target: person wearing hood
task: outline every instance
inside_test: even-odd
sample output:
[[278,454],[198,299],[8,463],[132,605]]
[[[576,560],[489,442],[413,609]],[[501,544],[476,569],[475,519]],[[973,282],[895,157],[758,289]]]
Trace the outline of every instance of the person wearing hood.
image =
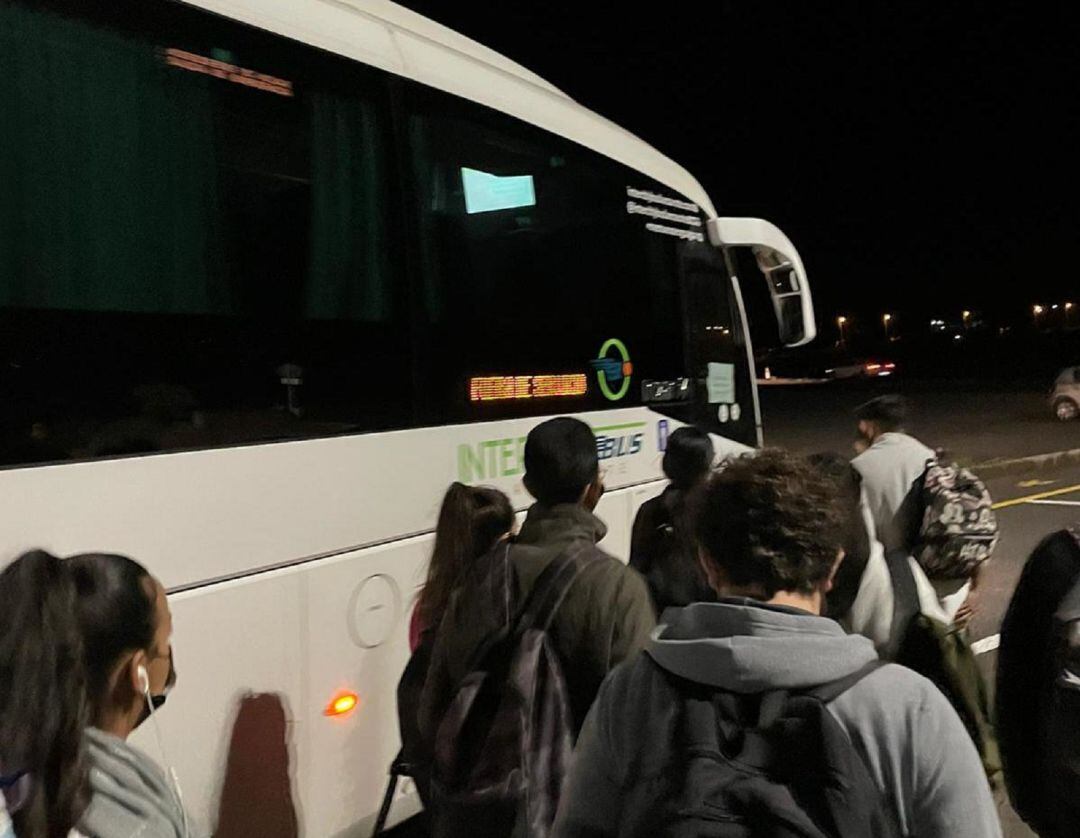
[[81,554],[64,560],[76,586],[76,618],[82,633],[91,725],[85,730],[84,741],[89,767],[90,801],[79,823],[79,830],[90,838],[188,838],[187,824],[178,788],[152,759],[127,743],[130,734],[162,706],[176,678],[171,649],[172,619],[164,587],[139,564],[128,557],[106,554]]
[[[699,603],[666,612],[644,652],[614,671],[604,683],[582,729],[553,833],[560,838],[658,834],[668,823],[657,823],[657,814],[677,811],[666,803],[688,788],[689,764],[701,755],[681,748],[687,715],[694,706],[754,700],[755,696],[823,695],[833,686],[833,696],[820,699],[820,724],[839,724],[838,741],[855,754],[850,764],[872,791],[883,828],[862,834],[918,835],[922,838],[991,838],[1002,835],[991,792],[972,741],[949,702],[930,681],[900,666],[879,663],[872,642],[820,615],[842,555],[843,520],[833,483],[805,460],[782,452],[768,450],[734,461],[707,481],[693,501],[693,522],[703,571],[720,599],[715,603]],[[829,802],[834,812],[857,801],[833,792]],[[711,723],[714,739],[731,730],[723,716]],[[723,820],[742,830],[737,817],[714,815],[714,828]],[[799,760],[807,756],[785,753],[781,759]],[[725,738],[718,747],[726,749],[735,740]]]

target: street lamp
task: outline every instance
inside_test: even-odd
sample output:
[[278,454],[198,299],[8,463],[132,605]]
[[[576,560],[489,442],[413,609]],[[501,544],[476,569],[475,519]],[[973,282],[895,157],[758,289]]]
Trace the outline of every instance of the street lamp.
[[885,313],[882,318],[886,340],[890,339],[890,324],[892,320],[892,315],[888,313]]
[[1039,321],[1039,317],[1043,314],[1044,310],[1043,306],[1037,304],[1033,306],[1033,311],[1034,321],[1037,328]]
[[963,326],[966,332],[967,328],[968,329],[971,316],[971,311],[967,310],[962,311]]
[[1073,303],[1071,302],[1064,303],[1065,317],[1065,321],[1067,328],[1071,323],[1071,312],[1073,308]]
[[839,316],[837,319],[837,323],[840,336],[840,343],[844,345],[846,338],[845,331],[845,327],[848,321],[848,319],[844,316]]

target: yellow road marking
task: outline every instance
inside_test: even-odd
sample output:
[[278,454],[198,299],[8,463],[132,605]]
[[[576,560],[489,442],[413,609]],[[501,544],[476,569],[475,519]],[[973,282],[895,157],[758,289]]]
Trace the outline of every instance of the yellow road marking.
[[1051,485],[1057,482],[1056,480],[1049,480],[1032,479],[1028,480],[1022,481],[1017,484],[1017,488],[1035,488],[1035,487]]
[[1030,502],[1031,501],[1062,495],[1080,491],[1080,483],[1072,486],[999,502],[993,505],[994,510],[1001,509]]

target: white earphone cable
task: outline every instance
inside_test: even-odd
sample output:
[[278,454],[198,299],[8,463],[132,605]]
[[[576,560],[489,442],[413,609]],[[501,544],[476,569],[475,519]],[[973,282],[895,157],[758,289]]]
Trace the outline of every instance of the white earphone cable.
[[186,811],[184,807],[183,795],[178,776],[167,755],[162,734],[156,716],[151,695],[150,694],[148,677],[143,680],[144,690],[144,696],[149,710],[151,723],[153,727],[159,750],[170,780],[170,784],[180,810],[184,838],[189,838],[190,834]]

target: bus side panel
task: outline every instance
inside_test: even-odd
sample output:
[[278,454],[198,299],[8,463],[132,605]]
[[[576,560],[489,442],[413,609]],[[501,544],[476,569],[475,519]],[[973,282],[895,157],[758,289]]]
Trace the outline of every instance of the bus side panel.
[[604,550],[625,563],[629,560],[630,539],[633,520],[633,515],[636,510],[632,507],[632,491],[622,490],[604,494],[594,513],[608,526],[607,536],[599,543]]
[[[379,807],[390,764],[399,747],[395,686],[408,659],[408,623],[433,542],[429,534],[296,567],[173,595],[170,599],[175,625],[174,644],[179,683],[159,717],[168,757],[177,771],[194,824],[208,832],[266,813],[285,818],[294,810],[303,835],[365,835]],[[631,524],[639,503],[656,492],[661,483],[607,493],[596,511],[610,528],[603,547],[624,561],[628,553]],[[416,801],[404,783],[391,816],[392,822],[416,811]],[[324,714],[335,698],[355,693],[359,703],[352,712],[336,717]],[[135,735],[136,746],[161,758],[149,724]]]
[[[307,815],[305,835],[368,834],[385,787],[388,769],[400,746],[395,688],[409,656],[408,625],[419,584],[423,578],[432,543],[431,537],[422,537],[366,550],[317,564],[305,572],[308,608],[308,664],[306,729],[309,753],[301,783]],[[355,694],[359,701],[356,710],[338,717],[324,716],[325,709],[342,694]]]
[[[176,770],[196,834],[211,834],[220,820],[237,826],[263,806],[273,806],[278,814],[284,814],[285,796],[296,797],[297,756],[308,731],[296,721],[304,718],[304,685],[307,681],[305,600],[306,579],[301,573],[263,576],[172,596],[169,600],[174,619],[173,643],[177,682],[166,705],[156,714],[166,752],[164,756]],[[154,736],[153,722],[147,721],[137,732],[132,743],[159,761],[163,759]]]
[[[8,512],[6,538],[10,553],[38,545],[62,553],[102,550],[127,554],[141,561],[169,590],[433,529],[441,499],[452,480],[495,486],[508,494],[517,509],[532,503],[522,485],[524,438],[544,417],[466,425],[76,463],[0,471],[0,505]],[[598,430],[601,465],[609,490],[659,478],[658,415],[642,407],[576,415],[598,429],[614,424],[619,430]],[[56,515],[56,498],[63,498],[64,515]]]

